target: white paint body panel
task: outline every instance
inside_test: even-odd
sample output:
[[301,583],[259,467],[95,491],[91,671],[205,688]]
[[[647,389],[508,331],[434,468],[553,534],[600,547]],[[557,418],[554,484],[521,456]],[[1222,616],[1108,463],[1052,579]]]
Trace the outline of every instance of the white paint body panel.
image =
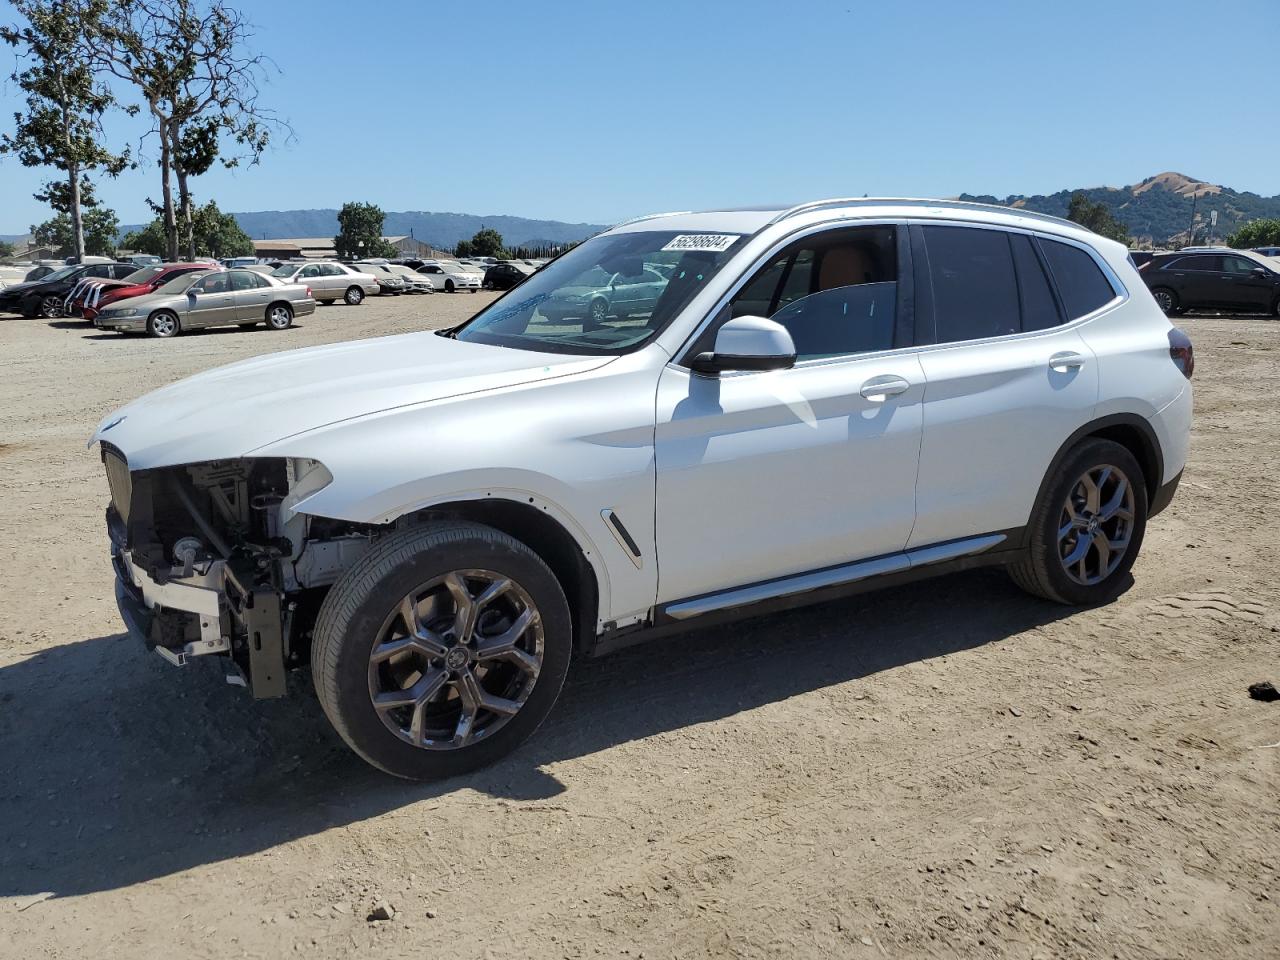
[[[212,370],[149,394],[104,418],[93,437],[121,448],[133,470],[247,456],[305,458],[321,462],[334,479],[324,487],[289,503],[299,513],[383,525],[415,510],[458,500],[504,498],[543,509],[575,539],[600,583],[598,623],[642,621],[654,605],[816,569],[889,555],[888,570],[912,564],[903,551],[1023,525],[1052,456],[1073,431],[1093,418],[1119,412],[1150,421],[1162,447],[1165,481],[1182,470],[1190,427],[1191,391],[1168,355],[1168,327],[1121,247],[1083,230],[1018,213],[861,201],[778,216],[778,210],[685,214],[627,224],[615,229],[752,234],[733,258],[645,348],[616,358],[548,354],[462,342],[425,332],[273,354]],[[763,255],[800,231],[870,222],[905,224],[931,218],[1032,230],[1089,244],[1128,288],[1128,298],[1093,317],[1037,334],[804,363],[791,370],[697,378],[675,361],[706,320]],[[880,400],[860,395],[861,385],[874,376],[901,376],[909,385],[903,393]],[[609,510],[625,524],[641,553],[637,566],[601,516]],[[1085,356],[1086,365],[1062,376],[1049,369],[1048,357],[1068,350]]]

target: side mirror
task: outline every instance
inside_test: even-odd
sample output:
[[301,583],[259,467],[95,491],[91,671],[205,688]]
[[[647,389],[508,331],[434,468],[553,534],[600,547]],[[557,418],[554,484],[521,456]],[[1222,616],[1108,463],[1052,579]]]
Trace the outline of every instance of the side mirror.
[[1258,266],[1253,268],[1251,272],[1256,276],[1265,278],[1267,276],[1268,272],[1264,267]]
[[693,359],[691,367],[695,372],[713,375],[730,371],[761,371],[792,368],[796,361],[796,352],[790,332],[779,323],[761,317],[743,316],[730,319],[721,326],[716,336],[714,352],[702,352]]

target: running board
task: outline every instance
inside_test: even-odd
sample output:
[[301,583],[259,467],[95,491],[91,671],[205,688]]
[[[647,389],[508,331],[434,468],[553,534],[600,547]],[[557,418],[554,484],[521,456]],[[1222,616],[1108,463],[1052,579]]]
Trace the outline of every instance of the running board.
[[984,552],[1006,540],[1006,534],[989,534],[916,549],[753,585],[675,603],[665,608],[666,616],[677,621],[684,620],[727,609],[748,606],[829,587],[839,586],[883,575],[896,573]]

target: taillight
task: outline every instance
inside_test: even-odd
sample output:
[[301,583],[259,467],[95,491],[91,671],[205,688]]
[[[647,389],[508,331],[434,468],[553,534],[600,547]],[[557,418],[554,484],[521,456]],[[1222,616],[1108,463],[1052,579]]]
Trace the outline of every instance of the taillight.
[[1191,340],[1184,331],[1178,328],[1172,328],[1168,335],[1170,346],[1170,357],[1186,379],[1191,380],[1194,370],[1194,348]]

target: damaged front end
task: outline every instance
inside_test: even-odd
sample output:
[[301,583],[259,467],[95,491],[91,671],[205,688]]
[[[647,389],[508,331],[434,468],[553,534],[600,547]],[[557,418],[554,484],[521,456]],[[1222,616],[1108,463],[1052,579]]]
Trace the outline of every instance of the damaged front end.
[[129,631],[176,666],[201,655],[225,657],[229,681],[248,685],[256,698],[283,696],[287,669],[304,664],[309,654],[310,631],[326,589],[356,557],[365,551],[376,530],[367,526],[311,517],[293,509],[332,480],[326,468],[312,459],[246,458],[131,471],[122,451],[103,441],[101,448],[111,494],[107,517],[119,609]]

